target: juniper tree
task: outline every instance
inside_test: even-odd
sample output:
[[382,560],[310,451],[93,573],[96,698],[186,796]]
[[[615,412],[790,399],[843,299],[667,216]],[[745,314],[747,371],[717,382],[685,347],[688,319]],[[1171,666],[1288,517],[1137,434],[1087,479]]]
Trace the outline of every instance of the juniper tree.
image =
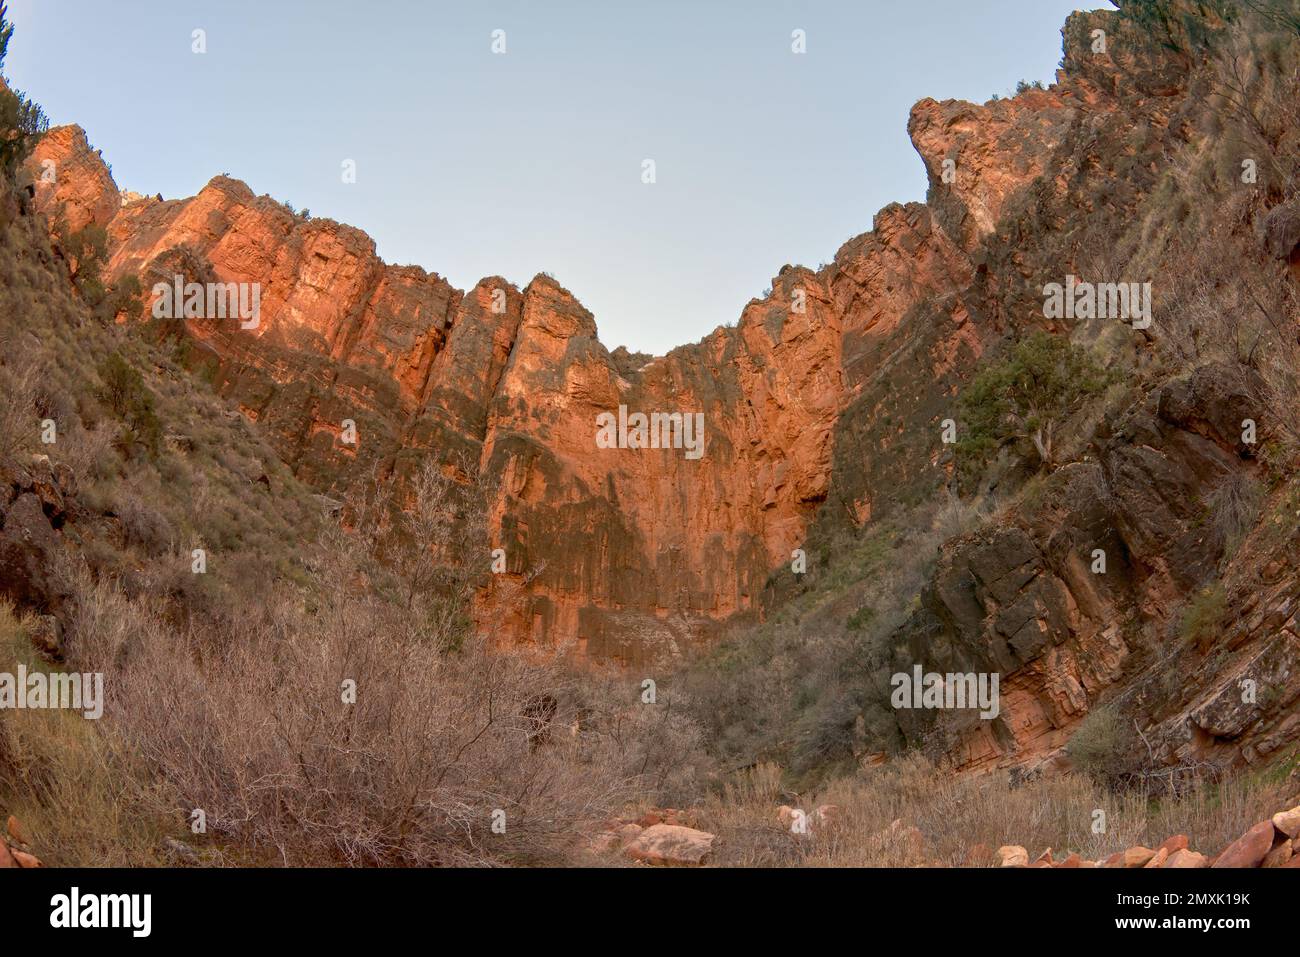
[[1025,446],[1034,450],[1041,465],[1051,464],[1057,424],[1075,410],[1086,397],[1099,391],[1106,383],[1106,374],[1086,350],[1074,346],[1064,338],[1037,331],[1017,342],[1006,358],[983,367],[960,396],[961,429],[956,449],[968,474],[984,466],[1003,446]]

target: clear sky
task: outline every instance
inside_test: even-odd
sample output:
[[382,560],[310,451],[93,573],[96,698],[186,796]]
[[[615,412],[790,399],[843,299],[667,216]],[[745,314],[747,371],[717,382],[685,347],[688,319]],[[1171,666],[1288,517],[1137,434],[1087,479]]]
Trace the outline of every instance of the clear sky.
[[[975,100],[1008,94],[1020,79],[1051,81],[1060,57],[1060,27],[1072,9],[1111,6],[1096,0],[352,0],[8,0],[16,32],[5,69],[13,83],[43,105],[53,124],[79,123],[111,164],[119,187],[170,198],[191,196],[218,172],[244,179],[256,191],[366,230],[387,262],[419,264],[464,289],[490,274],[524,285],[536,272],[549,271],[594,313],[604,344],[661,353],[734,320],[785,263],[822,264],[847,239],[869,229],[875,211],[892,201],[922,200],[927,183],[904,129],[911,104],[924,96]],[[195,28],[206,30],[207,54],[191,52]],[[342,183],[343,160],[356,161],[357,182]],[[795,29],[806,31],[806,54],[790,50]],[[655,160],[656,183],[641,182],[644,159]],[[505,54],[492,53],[492,31],[505,30]]]

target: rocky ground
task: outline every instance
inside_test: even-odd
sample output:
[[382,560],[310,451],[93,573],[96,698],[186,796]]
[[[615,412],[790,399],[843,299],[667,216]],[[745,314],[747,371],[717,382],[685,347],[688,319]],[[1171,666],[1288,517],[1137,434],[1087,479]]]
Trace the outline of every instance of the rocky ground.
[[[1055,858],[1050,847],[1032,859],[1026,847],[1007,844],[996,849],[980,844],[971,846],[966,856],[965,866],[1012,868],[1146,868],[1150,869],[1239,868],[1300,868],[1300,805],[1259,823],[1227,847],[1208,855],[1189,848],[1187,835],[1173,835],[1154,849],[1137,845],[1099,860],[1088,860],[1074,852]],[[695,828],[696,813],[666,809],[649,811],[636,820],[615,820],[591,841],[591,850],[599,856],[621,855],[631,861],[653,866],[698,866],[711,864],[717,835]],[[837,807],[825,804],[808,815],[783,805],[775,816],[776,824],[799,836],[836,828]],[[886,830],[868,840],[901,848],[916,866],[929,866],[925,834],[897,818]]]

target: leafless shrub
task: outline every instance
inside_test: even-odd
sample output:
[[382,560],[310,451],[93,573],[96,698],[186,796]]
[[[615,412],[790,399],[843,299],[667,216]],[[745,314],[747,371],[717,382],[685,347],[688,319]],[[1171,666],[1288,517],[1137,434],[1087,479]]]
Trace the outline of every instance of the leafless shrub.
[[1210,525],[1220,549],[1226,555],[1230,555],[1237,547],[1243,538],[1255,525],[1258,520],[1264,497],[1260,483],[1247,471],[1237,471],[1230,474],[1216,487],[1207,500]]
[[352,514],[357,531],[329,534],[309,556],[310,580],[305,587],[282,584],[240,613],[213,620],[170,621],[157,598],[129,598],[110,580],[72,569],[69,644],[77,666],[106,672],[106,730],[166,785],[167,801],[152,810],[183,824],[192,809],[203,809],[213,838],[222,846],[268,850],[282,863],[449,865],[560,862],[578,851],[614,810],[635,793],[666,789],[681,775],[691,728],[673,708],[647,709],[615,682],[602,693],[583,692],[555,659],[503,652],[486,632],[465,631],[441,605],[461,572],[443,567],[436,575],[417,566],[450,553],[460,524],[447,516],[438,483],[425,478],[410,495],[411,512],[394,515],[372,509],[388,489]]
[[982,501],[975,499],[964,499],[948,488],[943,500],[937,509],[931,527],[943,542],[966,534],[978,528],[990,518],[991,511]]
[[40,375],[37,365],[29,356],[21,352],[10,356],[0,366],[0,463],[11,463],[27,448],[34,447],[39,431],[39,417],[37,413],[37,400]]
[[175,537],[175,532],[166,516],[133,490],[123,489],[116,499],[116,509],[128,544],[139,547],[149,552],[157,552],[168,548]]

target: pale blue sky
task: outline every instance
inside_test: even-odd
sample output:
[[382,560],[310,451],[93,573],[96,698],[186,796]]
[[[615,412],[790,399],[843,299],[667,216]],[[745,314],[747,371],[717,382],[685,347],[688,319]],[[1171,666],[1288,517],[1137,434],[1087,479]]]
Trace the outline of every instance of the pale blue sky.
[[[8,0],[17,31],[5,69],[14,83],[42,104],[54,124],[78,122],[112,165],[120,187],[171,198],[190,196],[221,171],[246,181],[255,190],[367,230],[389,262],[419,264],[462,288],[495,273],[523,286],[537,272],[549,271],[595,313],[604,344],[661,353],[734,320],[784,263],[821,264],[848,238],[868,229],[880,206],[925,197],[925,174],[904,129],[911,104],[925,96],[983,101],[1024,79],[1051,81],[1060,56],[1060,28],[1071,9],[1108,7],[1106,0],[678,0],[455,0]],[[358,183],[342,184],[339,164],[348,157],[357,162]],[[207,54],[191,53],[191,30],[207,31]],[[806,30],[807,54],[791,53],[791,30]],[[490,52],[494,29],[506,30],[507,54]],[[640,182],[644,158],[657,162],[657,183]]]

